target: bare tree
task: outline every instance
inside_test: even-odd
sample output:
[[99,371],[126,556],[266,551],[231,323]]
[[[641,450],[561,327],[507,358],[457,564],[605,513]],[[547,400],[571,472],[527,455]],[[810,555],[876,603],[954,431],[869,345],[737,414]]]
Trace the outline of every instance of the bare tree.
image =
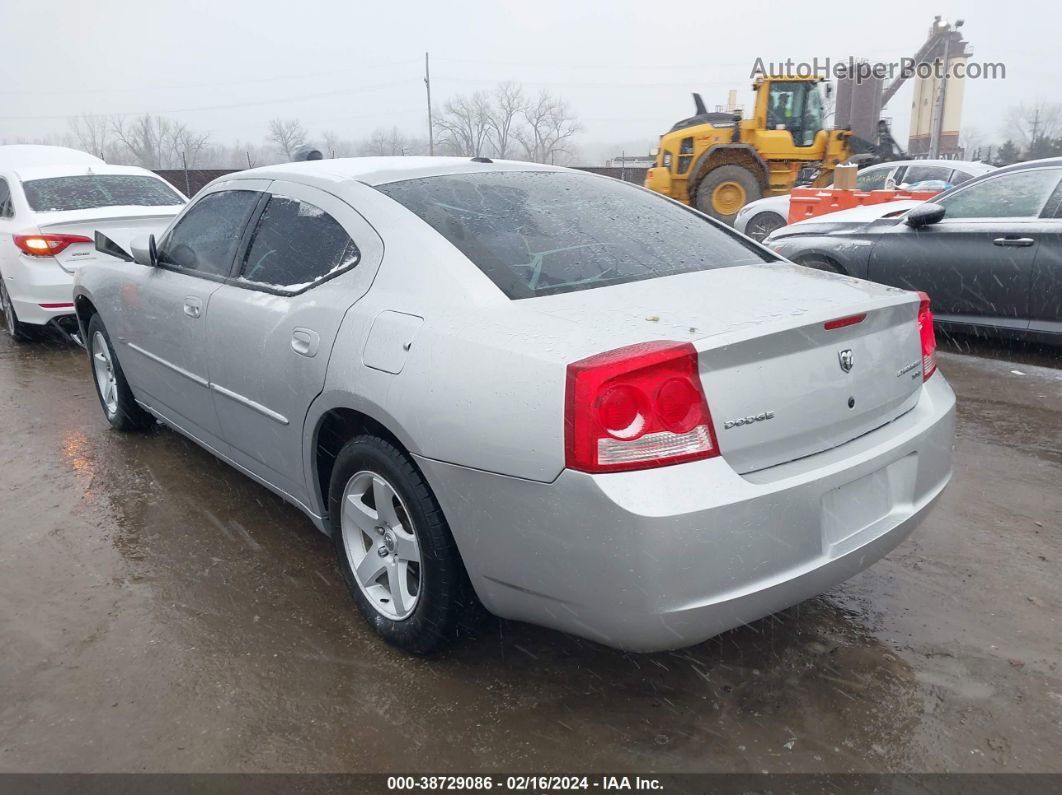
[[1016,142],[1020,149],[1033,158],[1043,156],[1037,153],[1046,141],[1062,136],[1062,103],[1039,101],[1031,104],[1021,104],[1010,108],[1004,132],[1007,139]]
[[433,121],[441,147],[455,155],[474,156],[481,156],[490,144],[491,122],[491,109],[488,95],[482,91],[478,91],[469,96],[460,95],[447,100],[442,109],[433,111]]
[[322,135],[323,153],[325,157],[330,157],[340,158],[353,156],[358,148],[356,144],[349,140],[341,138],[338,134],[333,131],[325,131]]
[[85,151],[104,159],[110,142],[112,122],[105,116],[90,114],[83,114],[69,120],[70,129],[79,147]]
[[959,144],[965,159],[972,159],[979,156],[979,152],[984,148],[986,141],[985,135],[977,128],[972,126],[966,126],[960,131]]
[[412,154],[412,141],[395,126],[389,129],[378,128],[364,141],[357,148],[358,154],[364,156],[388,156]]
[[523,112],[525,124],[516,134],[528,159],[535,162],[552,163],[559,159],[563,162],[570,152],[566,144],[580,129],[575,117],[564,100],[556,97],[543,90],[535,100],[527,104]]
[[189,129],[182,123],[175,123],[171,131],[170,142],[170,149],[174,166],[179,160],[187,169],[197,168],[200,155],[209,140],[209,134],[196,132]]
[[208,134],[194,132],[183,123],[165,117],[146,114],[129,120],[118,117],[112,118],[110,129],[118,141],[122,144],[136,164],[149,169],[177,168],[185,165],[189,168],[195,167],[208,140]]
[[515,137],[526,102],[522,85],[512,82],[502,82],[493,91],[493,101],[489,107],[488,118],[492,146],[494,155],[500,158],[510,157]]
[[287,160],[292,160],[297,149],[306,143],[307,134],[300,121],[296,119],[286,119],[274,118],[269,123],[269,130],[267,136],[267,140],[275,145]]

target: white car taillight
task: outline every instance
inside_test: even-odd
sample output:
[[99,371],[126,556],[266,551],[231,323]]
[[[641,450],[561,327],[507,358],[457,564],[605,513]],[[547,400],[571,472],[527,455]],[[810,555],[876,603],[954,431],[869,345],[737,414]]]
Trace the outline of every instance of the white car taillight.
[[565,422],[566,464],[568,468],[595,473],[649,468],[716,456],[719,452],[708,408],[699,377],[696,352],[691,344],[661,341],[634,345],[590,357],[568,365]]
[[53,256],[59,253],[73,243],[93,243],[93,239],[80,235],[54,234],[32,234],[28,235],[13,235],[15,245],[24,253],[33,256]]

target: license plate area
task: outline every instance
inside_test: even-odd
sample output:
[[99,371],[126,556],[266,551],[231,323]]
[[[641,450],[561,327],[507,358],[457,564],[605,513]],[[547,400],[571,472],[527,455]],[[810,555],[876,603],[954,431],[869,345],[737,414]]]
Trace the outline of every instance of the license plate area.
[[843,555],[871,540],[891,528],[906,514],[913,512],[913,499],[915,479],[917,474],[917,453],[912,453],[886,466],[828,492],[822,496],[822,526],[824,551],[831,557]]

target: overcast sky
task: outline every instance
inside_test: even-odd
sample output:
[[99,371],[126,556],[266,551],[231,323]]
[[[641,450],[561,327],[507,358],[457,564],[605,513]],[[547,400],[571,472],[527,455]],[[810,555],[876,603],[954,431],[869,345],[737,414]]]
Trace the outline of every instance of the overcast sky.
[[[883,0],[875,3],[707,3],[660,4],[622,0],[594,3],[575,0],[510,3],[453,0],[386,2],[139,0],[1,0],[0,29],[5,32],[0,117],[0,141],[65,131],[67,116],[83,113],[160,113],[176,117],[222,143],[238,138],[261,143],[270,117],[298,117],[314,136],[327,129],[352,139],[393,123],[411,134],[426,135],[423,56],[431,52],[433,97],[437,100],[507,80],[518,80],[534,91],[545,87],[569,100],[584,129],[579,142],[590,151],[602,142],[649,147],[674,121],[693,112],[689,92],[700,90],[709,105],[723,104],[731,87],[747,105],[751,95],[748,74],[757,56],[767,61],[853,56],[888,61],[911,55],[922,44],[934,14],[963,19],[975,60],[1005,62],[1006,81],[967,81],[963,123],[997,139],[1007,107],[1018,102],[1062,99],[1047,65],[1062,41],[1062,22],[1056,0],[1025,2]],[[886,110],[902,143],[906,142],[911,92],[908,84]]]

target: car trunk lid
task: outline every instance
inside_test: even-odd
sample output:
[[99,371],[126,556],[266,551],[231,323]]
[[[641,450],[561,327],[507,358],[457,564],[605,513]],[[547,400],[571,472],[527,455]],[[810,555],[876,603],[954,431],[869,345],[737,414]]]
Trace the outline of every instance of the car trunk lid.
[[[722,456],[740,473],[752,472],[830,449],[894,420],[916,404],[922,382],[920,338],[917,323],[919,299],[910,292],[780,262],[716,269],[532,299],[535,311],[571,321],[573,343],[568,348],[573,359],[643,341],[669,339],[691,342],[697,351],[701,378]],[[860,321],[828,329],[826,323],[861,315]]]
[[[918,400],[922,378],[921,350],[916,321],[918,302],[914,301],[874,308],[852,305],[840,317],[824,320],[819,316],[797,325],[698,350],[701,378],[710,408],[721,453],[738,473],[751,472],[827,450],[884,425],[912,408]],[[826,324],[849,317],[856,322],[829,329]]]
[[[181,206],[159,207],[129,206],[111,207],[43,213],[38,215],[38,228],[42,234],[59,234],[84,236],[93,241],[96,230],[102,232],[127,251],[131,240],[140,235],[152,234],[159,235],[180,210]],[[55,255],[62,268],[69,272],[82,265],[96,261],[107,256],[96,251],[93,243],[73,243]]]

